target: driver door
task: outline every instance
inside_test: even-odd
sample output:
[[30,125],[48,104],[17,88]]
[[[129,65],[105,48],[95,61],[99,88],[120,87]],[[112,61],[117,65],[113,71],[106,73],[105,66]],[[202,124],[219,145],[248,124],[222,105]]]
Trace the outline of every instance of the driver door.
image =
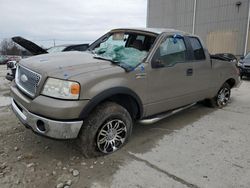
[[188,44],[183,37],[176,38],[172,36],[167,36],[163,38],[160,44],[156,50],[151,61],[151,67],[152,67],[149,71],[147,78],[148,78],[148,88],[149,102],[146,106],[146,115],[149,116],[186,105],[194,101],[195,99],[192,95],[194,90],[193,85],[193,64],[188,55],[189,48]]

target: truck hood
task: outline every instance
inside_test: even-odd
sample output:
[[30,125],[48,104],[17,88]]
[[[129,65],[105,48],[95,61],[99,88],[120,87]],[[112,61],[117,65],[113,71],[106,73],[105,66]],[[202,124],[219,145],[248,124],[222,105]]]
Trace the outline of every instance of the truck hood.
[[69,79],[72,77],[82,74],[90,72],[113,68],[117,66],[108,61],[97,59],[94,58],[94,55],[89,52],[79,52],[73,51],[71,52],[62,52],[35,56],[25,59],[20,62],[20,65],[22,65],[34,71],[39,73],[44,76],[48,76],[55,77],[63,79]]

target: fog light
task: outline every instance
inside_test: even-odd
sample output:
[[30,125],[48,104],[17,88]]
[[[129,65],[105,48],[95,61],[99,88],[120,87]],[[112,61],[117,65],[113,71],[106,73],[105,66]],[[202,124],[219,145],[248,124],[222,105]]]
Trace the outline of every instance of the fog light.
[[39,131],[44,133],[46,130],[44,122],[40,120],[38,120],[36,124],[37,126],[37,128]]

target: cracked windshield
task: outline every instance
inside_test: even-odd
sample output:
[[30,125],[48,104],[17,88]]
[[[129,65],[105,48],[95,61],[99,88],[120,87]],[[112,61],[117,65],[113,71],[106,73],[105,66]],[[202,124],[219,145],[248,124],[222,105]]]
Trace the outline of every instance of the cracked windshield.
[[106,37],[98,44],[94,50],[94,53],[98,55],[98,56],[111,61],[118,64],[124,68],[130,70],[134,68],[141,63],[146,56],[147,56],[148,52],[152,45],[155,39],[155,37],[138,34],[133,33],[129,33],[117,32],[118,33],[113,33]]

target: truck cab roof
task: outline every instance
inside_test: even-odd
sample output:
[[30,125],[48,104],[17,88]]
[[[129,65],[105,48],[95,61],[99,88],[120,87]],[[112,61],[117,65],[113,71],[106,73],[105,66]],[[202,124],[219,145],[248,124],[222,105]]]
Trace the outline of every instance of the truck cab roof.
[[164,33],[176,33],[186,35],[192,35],[189,33],[178,30],[170,28],[119,28],[111,30],[111,32],[115,32],[119,30],[125,30],[132,31],[132,30],[140,32],[145,32],[157,35]]

